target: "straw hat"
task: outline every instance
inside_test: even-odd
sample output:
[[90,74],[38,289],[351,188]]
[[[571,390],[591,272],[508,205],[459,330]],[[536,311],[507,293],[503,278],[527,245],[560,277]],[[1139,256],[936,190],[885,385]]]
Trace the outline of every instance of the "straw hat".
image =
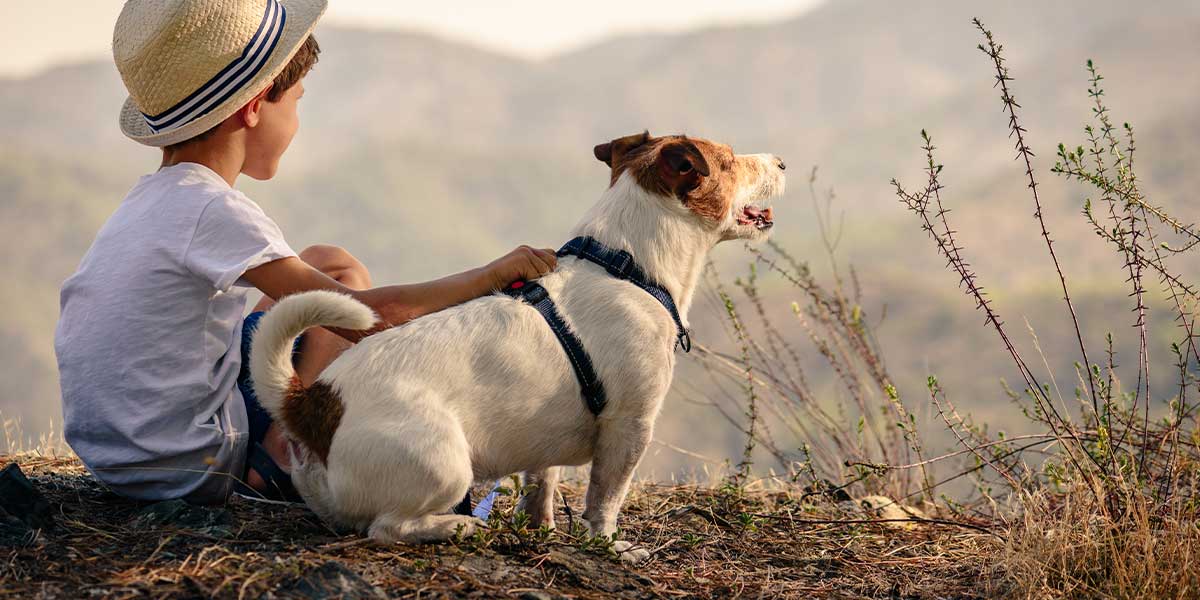
[[272,82],[307,38],[327,6],[327,0],[127,0],[114,28],[113,47],[114,60],[129,93],[119,117],[123,134],[143,144],[160,147],[184,141],[202,133],[229,117]]

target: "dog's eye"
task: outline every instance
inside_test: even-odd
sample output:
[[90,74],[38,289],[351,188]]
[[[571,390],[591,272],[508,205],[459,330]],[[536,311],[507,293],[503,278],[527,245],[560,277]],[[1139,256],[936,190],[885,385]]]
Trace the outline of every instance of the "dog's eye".
[[691,162],[686,159],[682,159],[677,167],[680,173],[685,173],[692,170],[693,166]]

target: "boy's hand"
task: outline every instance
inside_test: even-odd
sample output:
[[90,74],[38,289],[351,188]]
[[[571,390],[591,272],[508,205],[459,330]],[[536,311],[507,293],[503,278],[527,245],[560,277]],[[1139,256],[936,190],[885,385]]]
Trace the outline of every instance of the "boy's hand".
[[535,279],[553,270],[557,263],[556,255],[554,250],[533,248],[527,245],[523,245],[483,267],[492,284],[492,288],[497,290],[502,289],[517,280],[530,280]]

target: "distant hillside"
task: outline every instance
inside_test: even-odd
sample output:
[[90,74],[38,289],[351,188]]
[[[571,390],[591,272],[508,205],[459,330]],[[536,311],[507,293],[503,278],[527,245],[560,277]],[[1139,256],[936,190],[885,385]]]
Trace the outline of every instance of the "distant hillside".
[[[486,262],[519,242],[555,246],[606,184],[605,169],[590,156],[593,144],[649,127],[653,133],[684,132],[732,143],[738,151],[780,153],[792,167],[791,192],[779,205],[777,239],[803,257],[818,250],[805,180],[810,165],[821,165],[821,187],[835,186],[847,219],[842,249],[855,262],[873,313],[888,303],[888,323],[882,332],[892,369],[918,387],[927,370],[959,370],[958,357],[992,343],[916,225],[892,196],[887,180],[919,178],[918,130],[926,126],[936,139],[960,230],[984,281],[1005,299],[1013,320],[1031,313],[1049,348],[1064,324],[1038,308],[1056,297],[1030,220],[1031,208],[1011,152],[987,60],[978,51],[970,16],[982,17],[1005,44],[1039,165],[1048,215],[1072,280],[1081,285],[1080,307],[1109,330],[1124,332],[1130,316],[1110,300],[1124,294],[1117,266],[1079,218],[1080,190],[1048,174],[1057,141],[1079,142],[1089,110],[1083,61],[1093,57],[1107,78],[1107,98],[1118,118],[1136,124],[1145,186],[1162,204],[1185,209],[1196,187],[1200,144],[1193,59],[1200,54],[1200,4],[1177,0],[1147,6],[1109,0],[1087,3],[890,1],[838,0],[796,19],[768,25],[710,29],[678,35],[626,36],[540,62],[515,59],[420,34],[320,27],[317,34],[324,50],[301,105],[302,129],[275,182],[239,184],[279,221],[295,248],[319,241],[344,245],[365,260],[380,283],[430,278]],[[113,66],[103,61],[58,67],[28,78],[0,80],[0,250],[6,255],[0,273],[9,282],[0,293],[0,378],[13,383],[0,392],[0,411],[36,432],[59,413],[52,339],[59,283],[71,273],[95,232],[138,176],[156,167],[158,155],[121,137],[115,119],[125,93]],[[722,456],[729,432],[713,424],[712,413],[690,409],[663,421],[667,440],[679,424],[711,427],[709,447]],[[942,377],[965,396],[994,397],[996,372],[985,369]],[[716,252],[725,274],[750,261],[739,247]],[[697,330],[719,342],[716,315],[696,314]],[[768,299],[785,310],[792,294],[775,282]],[[678,466],[674,458],[661,457],[663,469]],[[1054,364],[1069,370],[1071,355]]]

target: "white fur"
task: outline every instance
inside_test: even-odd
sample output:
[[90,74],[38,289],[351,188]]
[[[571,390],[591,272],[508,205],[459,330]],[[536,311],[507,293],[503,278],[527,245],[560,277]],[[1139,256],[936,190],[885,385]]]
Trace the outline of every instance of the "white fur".
[[[365,530],[377,541],[425,541],[448,538],[458,526],[469,532],[477,523],[443,513],[461,499],[473,480],[490,480],[523,470],[541,485],[523,504],[537,523],[552,526],[553,490],[558,466],[593,463],[583,518],[594,535],[611,535],[634,470],[649,440],[673,375],[676,326],[663,306],[635,285],[609,276],[601,266],[572,257],[563,257],[555,270],[539,279],[591,357],[609,402],[598,418],[587,410],[566,354],[537,310],[502,293],[475,299],[365,338],[334,361],[319,377],[338,391],[346,410],[333,437],[327,464],[302,456],[292,472],[296,487],[318,513],[340,524]],[[759,180],[744,183],[723,223],[706,223],[676,200],[646,193],[627,172],[590,209],[570,235],[590,235],[606,245],[630,251],[645,272],[674,296],[684,322],[708,251],[722,239],[765,237],[765,233],[735,221],[745,203],[760,203],[782,190],[783,176],[769,155],[737,157],[761,163]],[[344,296],[314,291],[283,300],[264,317],[252,354],[252,372],[264,406],[278,418],[279,396],[292,375],[285,354],[291,339],[308,326],[368,321],[369,310]],[[621,541],[617,548],[625,560],[640,560],[648,554]]]
[[282,298],[259,323],[259,328],[252,340],[250,371],[256,395],[261,405],[274,416],[278,417],[282,400],[295,374],[291,358],[293,341],[306,329],[316,326],[329,326],[355,330],[369,329],[378,321],[375,313],[363,304],[346,295],[330,291],[314,291]]

